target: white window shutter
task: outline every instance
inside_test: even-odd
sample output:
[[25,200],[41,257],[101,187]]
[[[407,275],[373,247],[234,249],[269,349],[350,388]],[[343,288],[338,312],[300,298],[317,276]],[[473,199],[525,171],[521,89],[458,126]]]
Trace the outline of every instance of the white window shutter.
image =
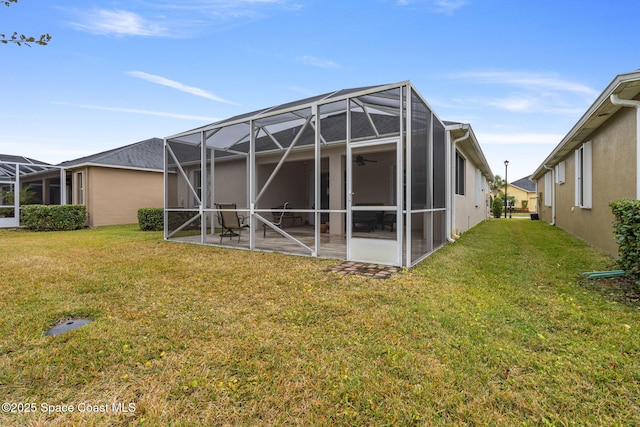
[[477,207],[481,205],[482,199],[482,175],[480,170],[476,168],[475,179],[475,206]]
[[552,193],[551,195],[552,187],[552,176],[550,171],[544,175],[544,182],[545,186],[544,195],[544,202],[545,206],[549,207],[552,206]]
[[575,206],[582,206],[581,193],[581,179],[582,175],[581,170],[582,166],[581,161],[581,155],[582,147],[574,151],[575,163],[575,180],[574,184],[575,198]]
[[583,208],[592,208],[592,141],[589,141],[584,144],[583,161],[583,169],[582,173],[583,181]]
[[558,184],[563,184],[565,181],[565,162],[563,161],[556,165],[555,168],[555,183]]

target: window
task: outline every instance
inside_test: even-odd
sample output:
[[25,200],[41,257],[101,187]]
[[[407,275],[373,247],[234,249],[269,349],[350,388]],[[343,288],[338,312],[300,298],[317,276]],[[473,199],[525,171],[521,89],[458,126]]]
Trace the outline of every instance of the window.
[[202,198],[202,176],[201,171],[202,170],[198,169],[193,171],[192,178],[192,184],[196,193],[193,198],[193,206],[199,206],[201,202]]
[[575,151],[575,205],[583,208],[592,208],[592,142],[588,141]]
[[77,172],[76,175],[77,190],[76,199],[76,203],[81,205],[85,204],[85,192],[83,174],[82,172]]
[[552,187],[553,183],[551,170],[545,174],[544,179],[545,188],[544,193],[544,205],[548,207],[552,207],[552,200],[553,202],[551,191],[552,193]]
[[558,184],[564,184],[565,182],[565,162],[563,161],[556,165],[555,168],[555,175],[556,177],[555,182]]
[[455,168],[455,194],[460,195],[465,195],[465,159],[461,156],[459,152],[456,151]]

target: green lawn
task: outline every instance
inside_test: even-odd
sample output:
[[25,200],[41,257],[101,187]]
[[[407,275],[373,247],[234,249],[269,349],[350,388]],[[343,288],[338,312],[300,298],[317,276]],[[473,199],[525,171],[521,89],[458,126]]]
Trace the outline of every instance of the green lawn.
[[[219,425],[455,425],[592,425],[640,425],[640,313],[637,307],[616,302],[590,285],[580,284],[582,271],[614,268],[613,261],[558,229],[540,221],[490,220],[465,233],[457,243],[444,247],[415,268],[385,281],[326,272],[335,261],[162,242],[160,233],[139,231],[133,226],[50,233],[0,231],[1,284],[0,289],[0,389],[3,401],[20,413],[0,412],[0,425],[156,426]],[[43,335],[49,327],[67,318],[88,316],[94,320],[89,325],[53,338]]]

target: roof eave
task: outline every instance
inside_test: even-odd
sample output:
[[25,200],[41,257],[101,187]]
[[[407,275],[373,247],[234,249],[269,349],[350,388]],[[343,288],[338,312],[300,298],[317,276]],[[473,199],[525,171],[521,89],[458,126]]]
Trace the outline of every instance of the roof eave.
[[[494,175],[486,159],[473,130],[470,124],[466,123],[458,123],[445,126],[446,130],[452,133],[452,137],[456,137],[463,136],[466,131],[469,130],[469,137],[459,143],[471,149],[470,153],[473,157],[474,162],[488,181],[493,181]],[[468,144],[464,143],[468,141]]]
[[[536,180],[543,176],[547,171],[558,163],[573,149],[583,141],[596,129],[609,119],[616,112],[622,107],[611,104],[610,98],[611,94],[624,92],[627,87],[632,88],[631,94],[635,97],[640,91],[640,71],[628,73],[617,75],[572,128],[569,132],[535,171],[530,178]],[[635,81],[636,85],[632,85]]]

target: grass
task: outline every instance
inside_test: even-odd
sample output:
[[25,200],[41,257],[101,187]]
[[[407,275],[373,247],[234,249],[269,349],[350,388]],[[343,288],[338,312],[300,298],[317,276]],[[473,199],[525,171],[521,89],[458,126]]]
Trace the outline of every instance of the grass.
[[[414,268],[385,281],[326,272],[336,261],[162,242],[160,233],[137,231],[133,225],[71,232],[36,233],[0,230],[1,285],[0,290],[0,389],[4,402],[33,405],[34,412],[0,413],[0,425],[188,426],[193,425],[559,425],[631,425],[640,424],[640,319],[637,307],[612,300],[591,286],[580,285],[582,271],[612,268],[612,260],[556,228],[539,221],[488,221],[479,225]],[[91,324],[56,337],[43,336],[48,328],[70,317],[91,317]],[[70,413],[54,405],[70,405],[75,411]],[[115,411],[111,404],[121,405],[130,412]]]

